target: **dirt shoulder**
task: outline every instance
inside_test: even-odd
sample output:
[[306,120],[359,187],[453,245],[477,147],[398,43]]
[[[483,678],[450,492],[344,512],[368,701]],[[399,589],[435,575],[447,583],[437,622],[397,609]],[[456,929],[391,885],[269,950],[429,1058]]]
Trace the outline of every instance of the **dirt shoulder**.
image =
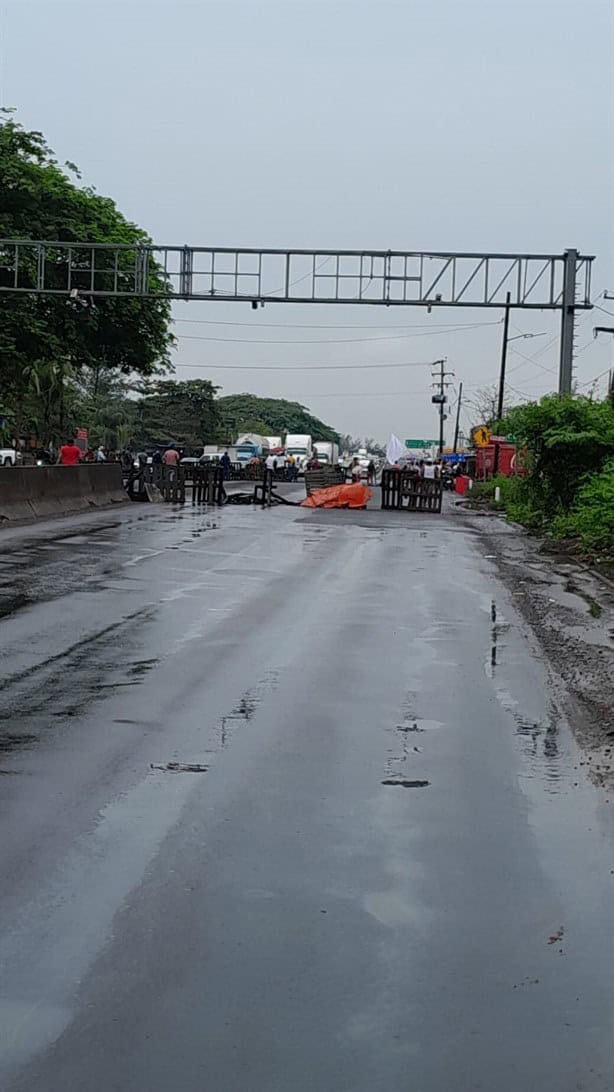
[[532,535],[496,514],[471,511],[458,506],[455,517],[466,526],[479,532],[490,555],[521,613],[533,630],[555,674],[563,684],[565,713],[578,740],[586,753],[585,761],[590,766],[592,779],[598,784],[614,787],[614,588],[609,580],[568,555],[555,552],[551,543]]

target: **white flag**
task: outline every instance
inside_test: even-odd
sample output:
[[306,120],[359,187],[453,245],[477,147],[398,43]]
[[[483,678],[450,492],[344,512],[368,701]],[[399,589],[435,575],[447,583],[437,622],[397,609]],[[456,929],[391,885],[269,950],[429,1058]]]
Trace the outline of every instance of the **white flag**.
[[386,454],[387,462],[391,465],[393,465],[401,459],[405,453],[404,445],[396,435],[391,434],[387,445]]

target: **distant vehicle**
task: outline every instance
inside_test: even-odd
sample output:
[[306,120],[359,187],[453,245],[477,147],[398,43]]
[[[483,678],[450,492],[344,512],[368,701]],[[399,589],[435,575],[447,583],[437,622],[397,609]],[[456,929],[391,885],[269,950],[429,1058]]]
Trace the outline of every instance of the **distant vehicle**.
[[311,459],[313,447],[311,436],[306,434],[288,434],[286,438],[286,456],[294,456],[297,462],[299,474],[303,474],[307,462]]
[[13,467],[21,462],[21,454],[17,452],[14,448],[0,448],[0,466],[7,467]]
[[313,448],[314,454],[317,450],[318,459],[322,464],[334,466],[339,463],[339,448],[337,444],[331,442],[319,441],[314,441]]
[[245,463],[251,461],[254,457],[265,458],[269,452],[269,445],[266,437],[255,434],[246,434],[239,437],[236,446],[237,461]]

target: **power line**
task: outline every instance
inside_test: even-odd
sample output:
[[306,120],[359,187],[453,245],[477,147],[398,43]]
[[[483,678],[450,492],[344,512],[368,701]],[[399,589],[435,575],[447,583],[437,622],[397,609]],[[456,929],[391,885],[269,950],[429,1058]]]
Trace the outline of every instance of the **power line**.
[[197,368],[207,370],[231,370],[254,371],[282,371],[290,373],[297,371],[314,370],[353,370],[414,367],[432,367],[433,361],[423,361],[421,362],[408,362],[365,364],[355,364],[343,365],[335,364],[313,365],[248,365],[197,363],[174,362],[174,367],[191,368]]
[[255,322],[250,322],[226,320],[210,320],[176,318],[172,321],[186,324],[209,325],[221,325],[262,328],[299,329],[326,330],[331,329],[352,330],[356,329],[375,330],[387,329],[398,330],[433,328],[470,327],[500,325],[502,320],[494,322],[466,323],[444,323],[433,321],[422,324],[408,323],[400,325],[383,326],[382,324],[375,325],[337,324],[315,324]]
[[602,378],[610,372],[611,368],[606,368],[603,372],[589,380],[577,384],[578,387],[582,387],[589,386],[597,381]]
[[478,323],[474,324],[466,324],[456,327],[451,327],[444,331],[438,330],[429,330],[419,333],[413,333],[386,335],[377,335],[372,337],[311,339],[260,339],[181,334],[176,336],[183,340],[195,340],[213,342],[265,345],[306,345],[329,344],[353,344],[365,342],[388,340],[400,340],[448,334],[468,329],[474,329],[485,326],[499,325],[499,323]]
[[[514,373],[524,367],[529,363],[533,364],[543,371],[553,374],[556,372],[556,368],[549,368],[539,363],[534,356],[528,356],[515,348],[511,346],[510,351],[519,356],[526,362],[518,365],[510,370],[510,373]],[[557,339],[554,337],[553,341]]]
[[350,391],[315,394],[309,393],[309,400],[319,398],[342,398],[355,397],[372,399],[378,397],[410,397],[431,394],[429,389],[413,391],[389,391],[387,390],[371,392],[360,392]]

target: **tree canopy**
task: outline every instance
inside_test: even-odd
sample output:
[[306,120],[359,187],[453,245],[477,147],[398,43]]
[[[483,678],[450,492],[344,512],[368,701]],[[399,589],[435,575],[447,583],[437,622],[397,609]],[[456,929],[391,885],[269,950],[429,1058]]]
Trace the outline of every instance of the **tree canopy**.
[[255,422],[261,425],[267,425],[265,434],[280,435],[287,433],[302,433],[311,435],[314,440],[327,441],[337,443],[339,439],[337,431],[311,414],[306,407],[298,403],[282,399],[262,398],[245,392],[244,394],[224,396],[217,401],[219,413],[226,430],[235,433],[251,430],[247,427]]
[[[165,369],[172,338],[169,332],[170,305],[166,299],[153,300],[103,298],[70,300],[63,296],[0,293],[0,413],[13,413],[16,423],[23,420],[25,399],[35,393],[42,377],[59,368],[65,374],[88,366],[147,376]],[[0,237],[36,240],[105,242],[131,245],[150,241],[145,232],[123,216],[112,200],[78,184],[78,173],[73,163],[60,166],[41,132],[28,131],[7,116],[0,123],[0,187],[3,197],[0,209]],[[47,269],[50,282],[65,269],[66,253],[60,247],[55,254],[56,269]],[[155,269],[151,271],[152,284],[164,287],[161,275]],[[70,179],[69,172],[77,176],[77,182]]]
[[609,457],[614,456],[614,413],[609,401],[595,401],[587,397],[548,395],[537,402],[515,407],[508,412],[504,420],[505,431],[514,434],[520,443],[526,444],[530,454],[530,481],[540,500],[540,505],[547,517],[566,510],[573,502],[579,486],[588,474],[598,472]]
[[161,380],[152,382],[143,387],[143,396],[137,404],[134,427],[139,446],[164,445],[171,439],[182,446],[198,448],[204,444],[217,442],[220,430],[219,402],[214,401],[217,388],[209,381],[199,379],[188,381]]

